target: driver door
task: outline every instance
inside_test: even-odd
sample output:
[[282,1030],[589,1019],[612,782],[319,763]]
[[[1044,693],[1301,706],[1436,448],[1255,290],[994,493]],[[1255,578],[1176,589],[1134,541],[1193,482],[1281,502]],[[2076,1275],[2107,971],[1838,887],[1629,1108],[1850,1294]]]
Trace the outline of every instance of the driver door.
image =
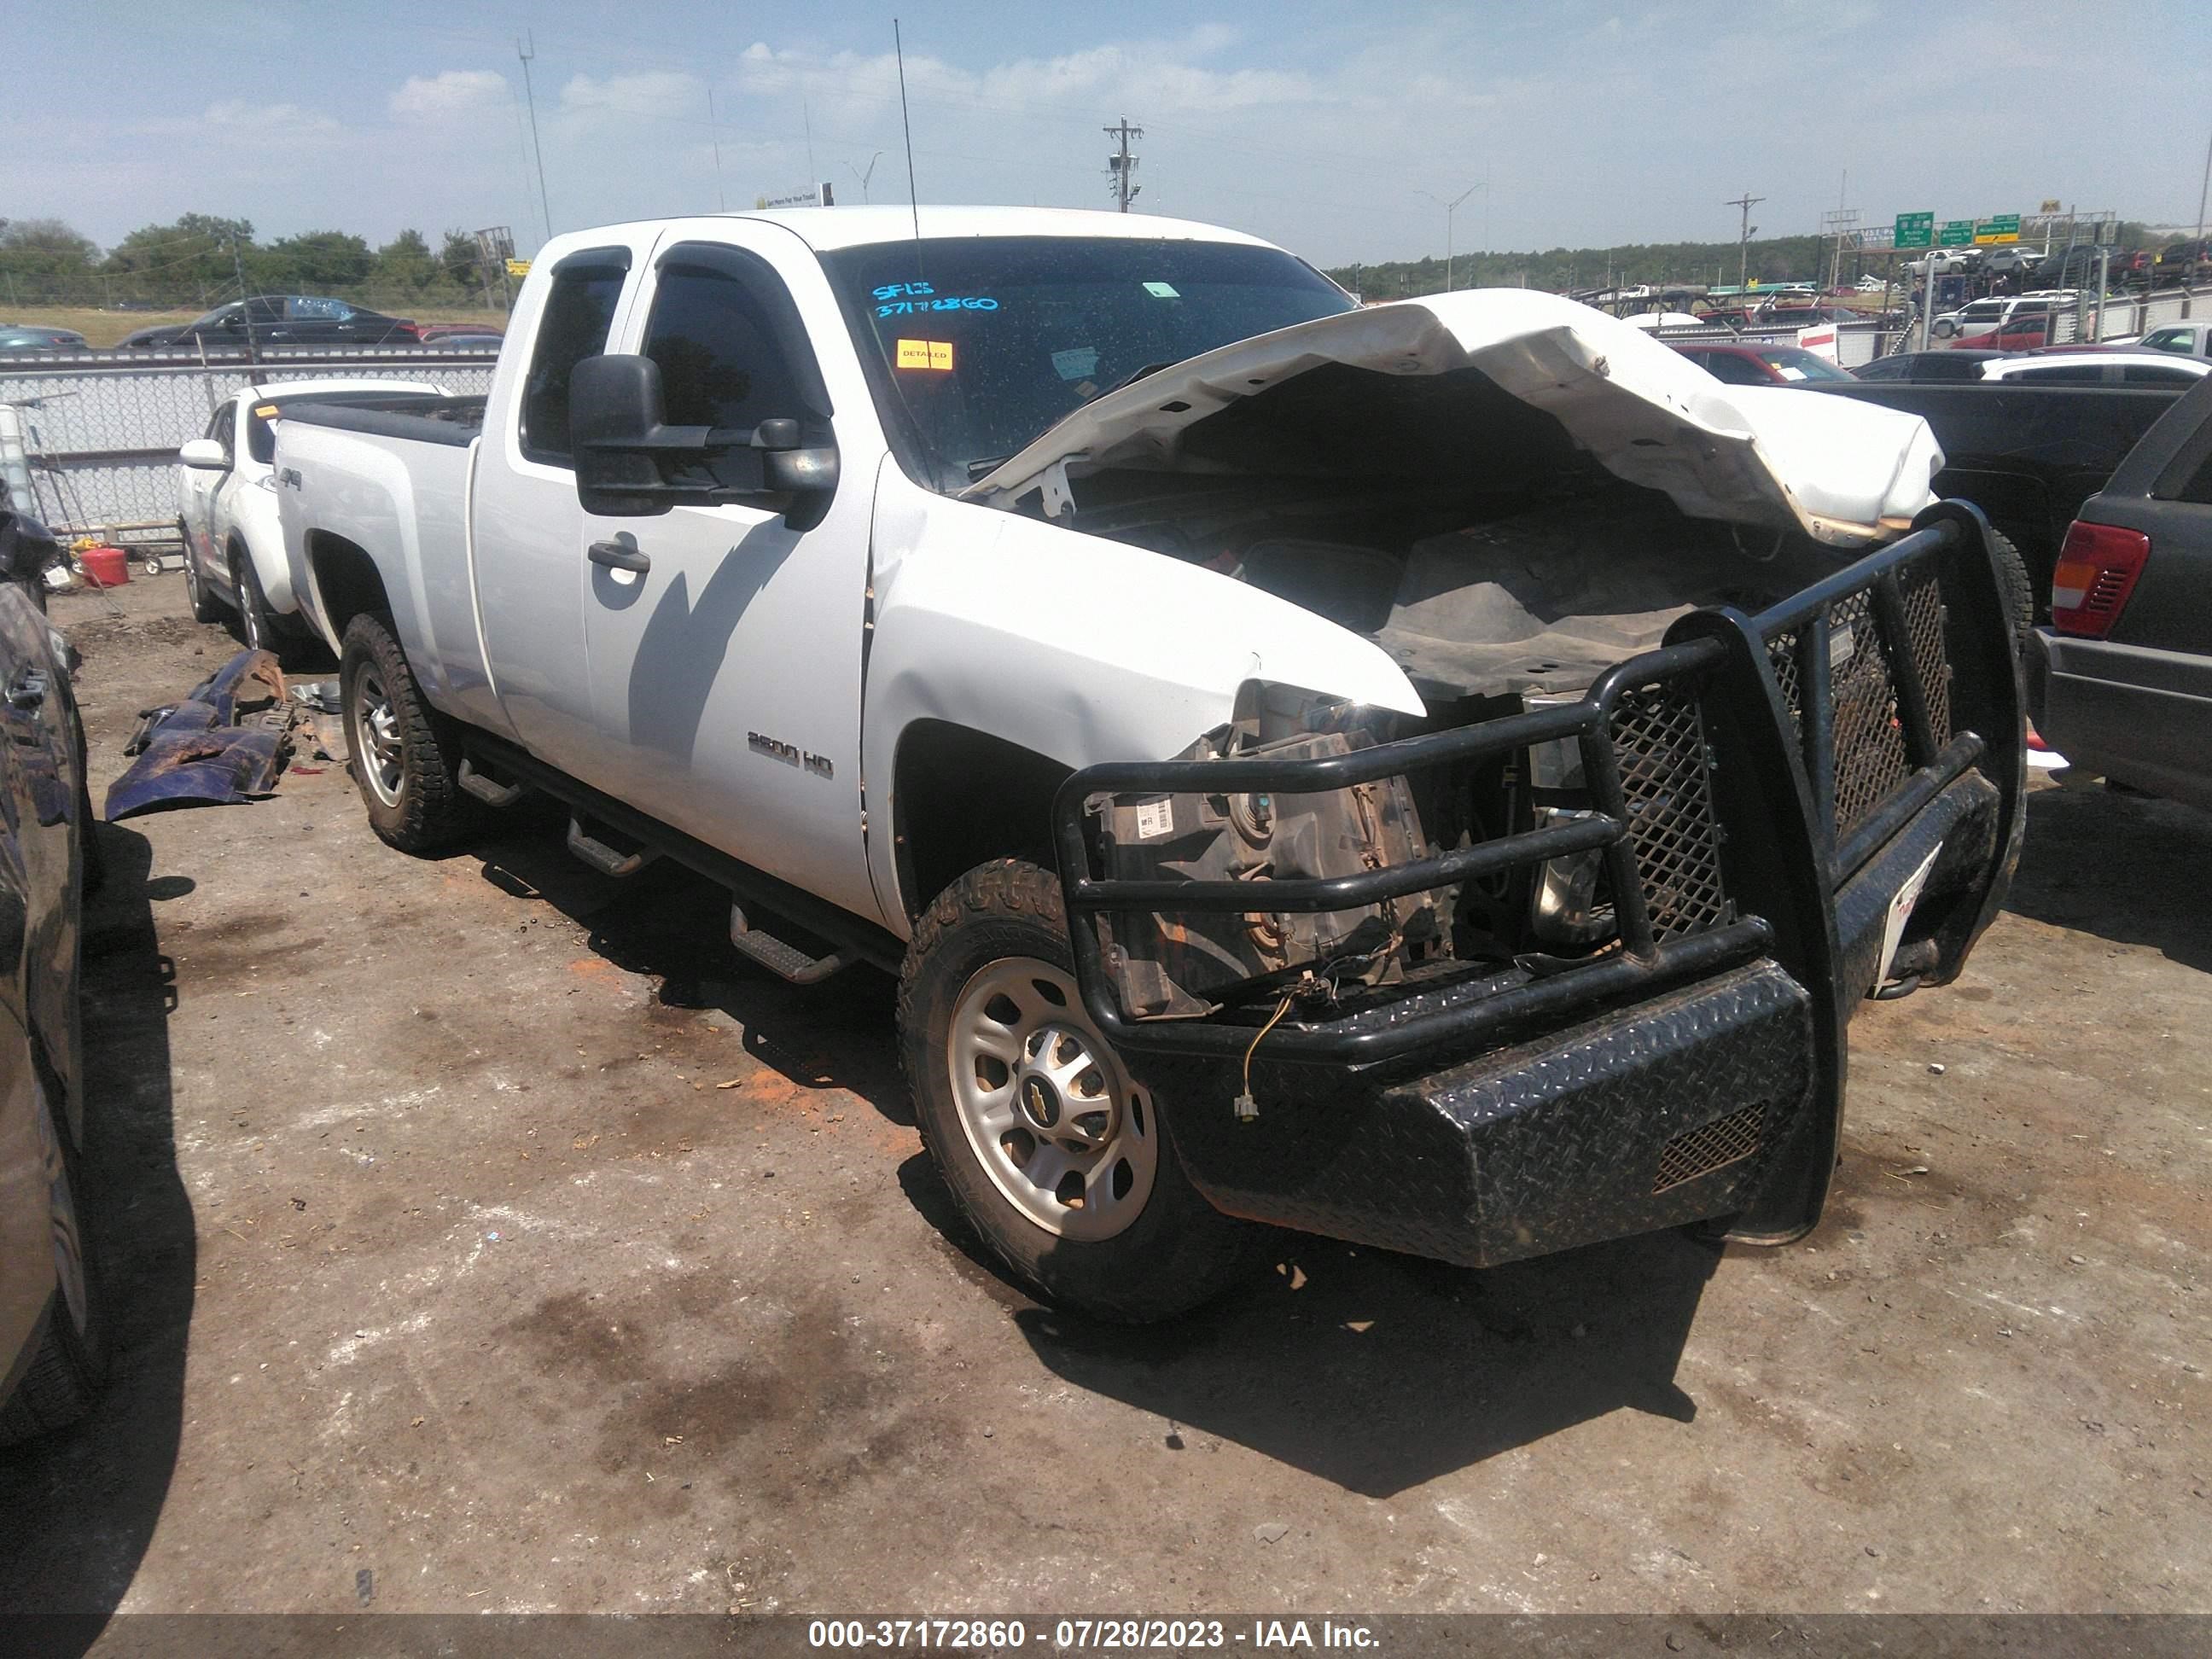
[[[699,840],[852,910],[875,915],[860,822],[860,711],[873,470],[847,471],[820,522],[799,531],[764,505],[677,506],[659,516],[583,519],[579,546],[587,665],[605,789]],[[842,327],[813,259],[786,231],[721,219],[671,228],[659,246],[624,331],[624,347],[659,364],[669,424],[743,429],[790,417],[828,437],[829,397],[791,283],[811,278],[806,299],[842,336]]]

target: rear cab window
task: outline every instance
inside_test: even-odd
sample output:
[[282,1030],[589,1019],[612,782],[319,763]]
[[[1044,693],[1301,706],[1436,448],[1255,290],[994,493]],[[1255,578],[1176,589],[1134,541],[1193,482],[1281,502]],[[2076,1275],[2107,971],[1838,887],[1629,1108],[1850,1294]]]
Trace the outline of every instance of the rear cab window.
[[525,459],[556,467],[572,468],[569,392],[574,367],[585,358],[603,354],[629,265],[627,248],[587,250],[565,258],[557,267],[541,316],[520,398],[520,446]]

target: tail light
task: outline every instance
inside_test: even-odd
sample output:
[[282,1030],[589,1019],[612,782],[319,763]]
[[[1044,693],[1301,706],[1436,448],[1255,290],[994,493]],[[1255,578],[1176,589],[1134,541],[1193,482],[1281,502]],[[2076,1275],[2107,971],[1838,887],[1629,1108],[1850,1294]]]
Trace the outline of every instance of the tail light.
[[2149,538],[2142,532],[2077,520],[2069,526],[2055,568],[2051,594],[2051,614],[2054,629],[2063,634],[2100,639],[2106,638],[2118,618],[2146,562],[2150,549]]

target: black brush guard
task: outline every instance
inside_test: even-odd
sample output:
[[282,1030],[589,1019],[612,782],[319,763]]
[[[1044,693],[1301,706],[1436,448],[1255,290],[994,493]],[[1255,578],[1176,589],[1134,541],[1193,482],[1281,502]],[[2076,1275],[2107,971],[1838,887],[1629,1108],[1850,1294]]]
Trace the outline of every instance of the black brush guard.
[[[1683,1221],[1728,1218],[1731,1237],[1782,1243],[1818,1220],[1839,1138],[1847,1021],[1876,976],[1890,898],[1933,857],[1901,962],[1929,985],[1952,978],[2000,904],[2018,854],[2024,773],[2021,694],[2002,586],[1978,512],[1946,502],[1927,511],[1909,535],[1756,617],[1720,607],[1681,617],[1662,647],[1616,665],[1579,702],[1320,758],[1109,763],[1074,774],[1055,798],[1053,824],[1078,986],[1097,1029],[1173,1106],[1176,1145],[1202,1192],[1231,1212],[1477,1265]],[[1259,1036],[1268,1007],[1232,1007],[1200,1018],[1130,1019],[1119,1005],[1098,923],[1109,914],[1348,910],[1593,849],[1606,860],[1620,945],[1609,953],[1553,972],[1474,968],[1359,994],[1329,1018],[1288,1017]],[[1101,798],[1136,793],[1318,793],[1561,740],[1577,744],[1596,815],[1340,878],[1237,882],[1109,879],[1096,876],[1086,819]],[[1238,1123],[1230,1108],[1249,1063],[1261,1116]]]

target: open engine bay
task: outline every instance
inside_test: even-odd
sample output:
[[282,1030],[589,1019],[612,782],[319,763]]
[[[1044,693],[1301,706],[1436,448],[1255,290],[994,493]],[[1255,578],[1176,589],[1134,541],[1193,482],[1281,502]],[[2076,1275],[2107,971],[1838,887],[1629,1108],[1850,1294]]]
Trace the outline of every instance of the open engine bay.
[[[1294,687],[1254,681],[1231,724],[1205,735],[1176,759],[1312,758],[1578,701],[1613,665],[1659,646],[1674,619],[1701,605],[1759,611],[1837,569],[1848,558],[1802,534],[1692,520],[1660,494],[1592,470],[1540,492],[1474,498],[1424,488],[1371,492],[1164,475],[1103,474],[1089,480],[1073,526],[1193,561],[1262,588],[1371,639],[1401,665],[1427,708],[1425,719],[1343,706]],[[1115,915],[1108,957],[1131,1017],[1187,1018],[1245,1001],[1334,1000],[1358,988],[1487,964],[1540,973],[1620,949],[1604,855],[1594,848],[1349,911]],[[1578,744],[1559,738],[1505,754],[1326,793],[1116,797],[1098,819],[1101,868],[1111,878],[1264,882],[1341,878],[1595,816]],[[1661,792],[1644,810],[1707,813]],[[1703,769],[1686,768],[1672,787],[1702,792]]]

